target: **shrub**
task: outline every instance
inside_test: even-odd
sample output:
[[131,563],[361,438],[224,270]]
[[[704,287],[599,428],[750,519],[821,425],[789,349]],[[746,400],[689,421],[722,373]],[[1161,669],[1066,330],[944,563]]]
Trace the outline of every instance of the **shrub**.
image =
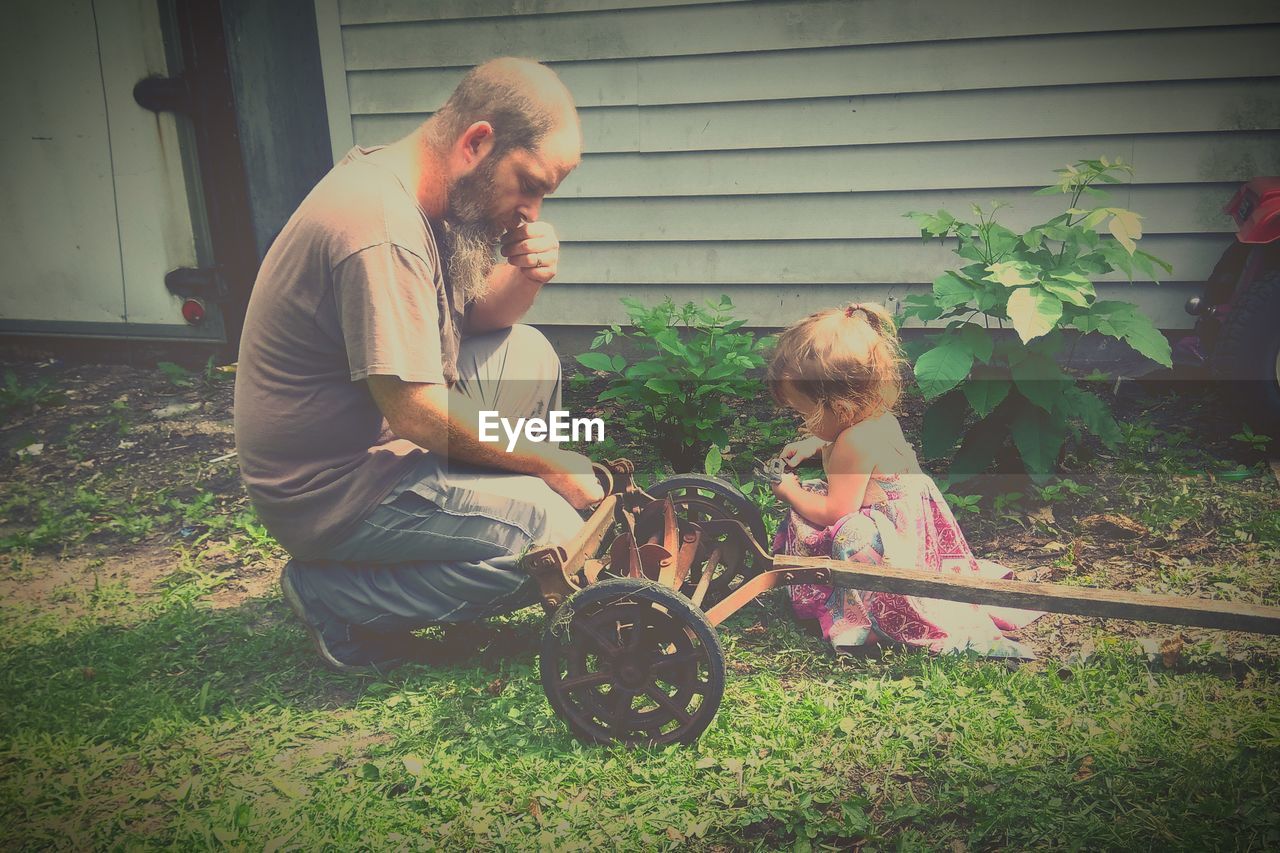
[[[1081,197],[1106,198],[1096,185],[1121,183],[1116,174],[1132,174],[1130,165],[1105,159],[1080,161],[1057,172],[1060,180],[1036,193],[1070,195],[1067,211],[1020,234],[996,222],[997,203],[988,211],[974,205],[974,221],[962,221],[946,211],[905,214],[919,224],[923,238],[956,239],[955,254],[970,263],[936,278],[930,294],[907,296],[904,317],[947,321],[946,329],[928,340],[914,363],[915,376],[926,401],[933,400],[923,419],[922,444],[926,457],[943,457],[959,443],[948,481],[959,482],[986,469],[1010,440],[1027,472],[1039,483],[1050,478],[1069,431],[1079,441],[1083,426],[1111,447],[1120,438],[1116,423],[1100,398],[1082,388],[1058,366],[1067,328],[1122,339],[1140,353],[1164,365],[1171,365],[1169,342],[1135,306],[1124,301],[1098,300],[1092,279],[1117,269],[1132,278],[1135,271],[1157,280],[1156,267],[1172,272],[1169,264],[1135,247],[1141,235],[1140,215],[1111,205],[1080,209]],[[1011,325],[1017,337],[992,334]],[[979,419],[965,428],[970,411]]]
[[[660,454],[679,473],[700,468],[710,447],[728,445],[727,426],[735,416],[725,401],[732,398],[752,398],[763,391],[763,383],[746,375],[764,364],[763,352],[772,344],[773,338],[756,339],[752,334],[737,331],[746,321],[732,319],[732,301],[724,295],[717,304],[708,300],[705,309],[691,302],[678,309],[670,297],[650,309],[633,299],[621,299],[628,313],[632,329],[625,332],[617,323],[599,332],[590,345],[592,351],[575,357],[582,366],[612,375],[610,383],[597,399],[601,402],[615,400],[624,405],[622,415],[625,426],[654,442]],[[597,351],[618,338],[629,339],[646,356],[630,365],[622,355]]]

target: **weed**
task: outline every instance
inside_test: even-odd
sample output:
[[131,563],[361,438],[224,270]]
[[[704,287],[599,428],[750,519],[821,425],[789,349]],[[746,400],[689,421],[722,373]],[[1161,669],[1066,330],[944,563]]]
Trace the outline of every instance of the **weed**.
[[1070,479],[1065,478],[1042,487],[1032,486],[1040,500],[1048,504],[1058,503],[1067,500],[1069,496],[1076,497],[1084,497],[1093,493],[1093,489],[1078,483]]
[[5,371],[4,382],[0,389],[0,416],[8,416],[15,413],[32,409],[41,406],[57,405],[64,401],[65,395],[46,381],[40,380],[34,384],[25,386],[21,384],[15,372],[10,369]]
[[964,495],[953,494],[949,492],[944,492],[944,497],[953,511],[974,514],[980,513],[981,494]]
[[1270,436],[1255,434],[1246,423],[1241,432],[1232,435],[1231,438],[1244,444],[1251,449],[1260,453],[1265,452],[1267,447],[1272,440]]

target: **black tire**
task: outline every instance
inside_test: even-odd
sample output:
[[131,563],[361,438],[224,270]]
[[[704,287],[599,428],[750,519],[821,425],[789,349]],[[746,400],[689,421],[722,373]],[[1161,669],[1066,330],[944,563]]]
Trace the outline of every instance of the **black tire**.
[[[732,484],[714,477],[698,474],[681,474],[661,481],[645,491],[651,496],[659,499],[671,495],[678,508],[684,502],[691,503],[700,497],[709,504],[719,506],[723,513],[716,516],[734,519],[746,525],[753,538],[767,550],[769,546],[764,521],[758,507]],[[690,518],[695,522],[700,518]]]
[[1226,382],[1243,421],[1256,432],[1280,441],[1280,270],[1271,270],[1256,279],[1235,298],[1222,326],[1213,358],[1214,372]]
[[578,739],[596,745],[660,746],[675,743],[692,744],[712,722],[722,699],[725,680],[724,654],[716,632],[703,613],[680,594],[649,580],[618,578],[599,581],[569,598],[555,613],[544,632],[540,652],[540,678],[550,705]]

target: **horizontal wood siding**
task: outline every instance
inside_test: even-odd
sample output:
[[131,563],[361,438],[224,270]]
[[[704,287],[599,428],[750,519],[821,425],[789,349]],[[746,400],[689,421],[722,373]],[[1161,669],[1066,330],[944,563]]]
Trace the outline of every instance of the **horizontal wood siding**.
[[1064,162],[1087,157],[1121,157],[1137,169],[1132,185],[1118,188],[1113,200],[1145,215],[1145,247],[1175,264],[1166,283],[1107,281],[1099,291],[1137,302],[1167,329],[1191,324],[1181,307],[1230,239],[1231,223],[1220,210],[1238,182],[1254,174],[1280,174],[1280,12],[1275,3],[1234,0],[1222,3],[1083,0],[1070,5],[989,0],[976,15],[937,0],[786,2],[656,0],[317,0],[336,152],[348,144],[377,145],[400,137],[438,108],[468,66],[512,51],[550,61],[576,96],[584,129],[585,160],[543,209],[564,240],[561,274],[543,293],[528,319],[547,324],[598,324],[621,319],[620,296],[687,299],[729,294],[752,323],[770,326],[848,298],[896,300],[922,288],[954,260],[945,247],[921,243],[905,211],[966,210],[974,203],[1009,202],[1002,220],[1017,227],[1059,212],[1062,199],[1030,196]]

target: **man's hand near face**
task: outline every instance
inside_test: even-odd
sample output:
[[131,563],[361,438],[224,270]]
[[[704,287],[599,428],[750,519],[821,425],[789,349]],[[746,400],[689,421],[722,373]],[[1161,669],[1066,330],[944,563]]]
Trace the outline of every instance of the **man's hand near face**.
[[509,327],[520,321],[534,301],[542,286],[552,280],[558,272],[559,250],[560,244],[554,227],[546,221],[525,222],[503,235],[500,249],[507,262],[496,266],[489,276],[490,285],[486,294],[466,307],[466,334],[476,334]]
[[517,269],[526,278],[539,284],[545,284],[554,278],[558,270],[559,250],[559,241],[553,225],[545,221],[525,222],[503,235],[500,254],[506,258],[509,265]]

